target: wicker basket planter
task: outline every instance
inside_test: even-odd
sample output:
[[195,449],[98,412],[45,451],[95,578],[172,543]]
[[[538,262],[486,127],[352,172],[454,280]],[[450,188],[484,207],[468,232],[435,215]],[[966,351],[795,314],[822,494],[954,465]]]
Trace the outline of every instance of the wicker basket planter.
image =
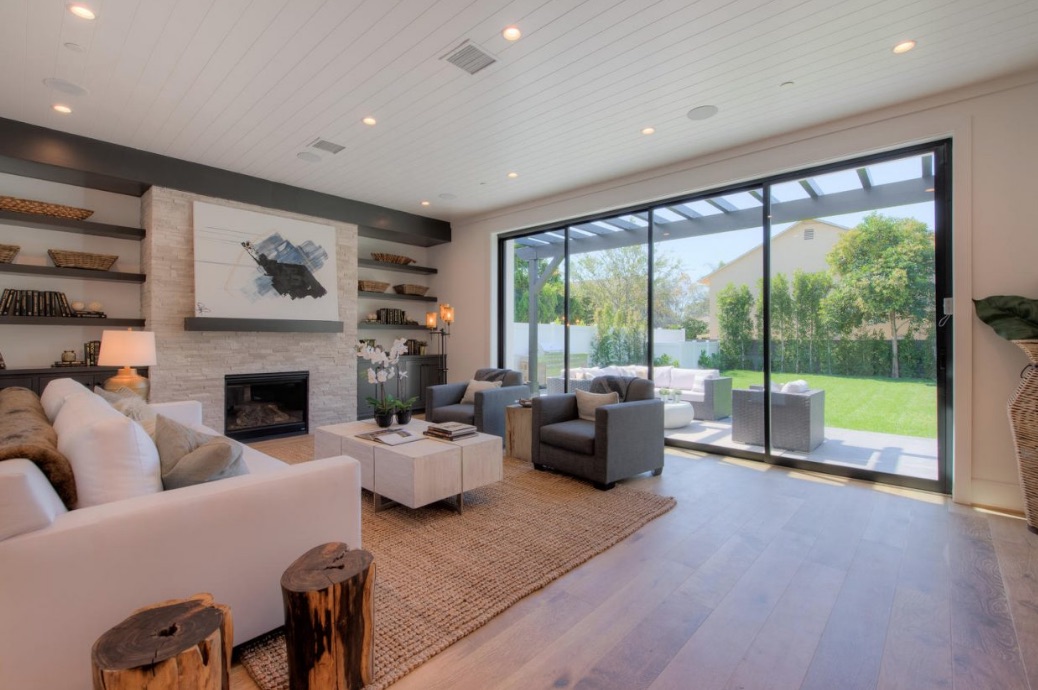
[[91,210],[38,201],[5,196],[0,196],[0,210],[29,214],[42,215],[79,220],[83,220],[92,215],[93,211]]
[[20,250],[20,246],[16,245],[0,244],[0,263],[11,263]]
[[1025,373],[1022,381],[1008,403],[1008,413],[1014,442],[1025,503],[1025,515],[1030,531],[1038,533],[1038,340],[1013,340],[1012,342],[1022,349],[1028,357],[1030,364]]
[[52,249],[48,249],[48,254],[56,266],[62,268],[73,268],[105,271],[109,270],[118,258],[118,255],[110,255]]
[[387,253],[376,252],[372,252],[371,255],[374,260],[379,262],[403,265],[407,265],[415,262],[415,260],[409,257]]
[[426,286],[407,284],[401,284],[393,286],[394,291],[398,294],[405,295],[411,295],[424,296],[430,288]]
[[358,290],[365,292],[377,292],[382,293],[391,285],[387,282],[367,280],[358,280]]

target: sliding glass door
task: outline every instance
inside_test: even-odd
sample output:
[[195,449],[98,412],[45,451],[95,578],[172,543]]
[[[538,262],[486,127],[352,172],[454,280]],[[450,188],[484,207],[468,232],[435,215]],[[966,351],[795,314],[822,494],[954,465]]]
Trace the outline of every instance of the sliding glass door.
[[670,444],[920,488],[949,491],[950,329],[938,306],[950,295],[950,141],[767,178],[751,184],[521,233],[501,240],[502,364],[526,372],[533,394],[560,393],[584,387],[599,373],[618,373],[649,377],[666,403],[665,435]]

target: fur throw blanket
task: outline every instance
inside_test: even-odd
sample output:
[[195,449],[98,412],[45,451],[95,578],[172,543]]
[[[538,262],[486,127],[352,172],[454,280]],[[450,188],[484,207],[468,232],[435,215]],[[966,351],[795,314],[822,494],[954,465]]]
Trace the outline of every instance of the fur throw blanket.
[[33,461],[48,479],[66,506],[71,509],[75,507],[77,500],[76,488],[72,469],[68,459],[57,450],[57,437],[43,410],[38,396],[28,389],[16,387],[0,389],[0,460],[23,458]]

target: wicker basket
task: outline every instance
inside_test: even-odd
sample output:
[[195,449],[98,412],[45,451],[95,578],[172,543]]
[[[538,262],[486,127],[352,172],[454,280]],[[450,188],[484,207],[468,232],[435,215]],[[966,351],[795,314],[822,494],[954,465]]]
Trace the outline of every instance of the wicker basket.
[[372,252],[371,256],[374,260],[379,262],[396,264],[407,265],[415,262],[414,259],[404,256],[386,253]]
[[424,296],[430,288],[425,286],[408,284],[401,284],[393,286],[394,291],[398,294]]
[[57,267],[66,268],[73,268],[106,271],[110,269],[117,259],[118,255],[110,255],[52,249],[48,249],[48,254]]
[[12,197],[0,196],[0,210],[39,215],[44,215],[56,217],[83,220],[92,215],[92,210]]
[[384,292],[391,285],[387,282],[384,282],[368,280],[358,280],[358,290],[366,292],[376,292],[380,293]]
[[16,245],[0,244],[0,263],[11,263],[20,250],[20,246]]

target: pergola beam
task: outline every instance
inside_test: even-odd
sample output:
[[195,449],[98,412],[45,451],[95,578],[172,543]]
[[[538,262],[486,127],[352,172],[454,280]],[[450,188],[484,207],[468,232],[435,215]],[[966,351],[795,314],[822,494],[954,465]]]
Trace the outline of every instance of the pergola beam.
[[870,174],[867,168],[863,167],[856,170],[862,189],[867,190],[871,189],[873,185]]
[[813,179],[807,178],[798,182],[813,200],[818,200],[823,194],[821,189]]

